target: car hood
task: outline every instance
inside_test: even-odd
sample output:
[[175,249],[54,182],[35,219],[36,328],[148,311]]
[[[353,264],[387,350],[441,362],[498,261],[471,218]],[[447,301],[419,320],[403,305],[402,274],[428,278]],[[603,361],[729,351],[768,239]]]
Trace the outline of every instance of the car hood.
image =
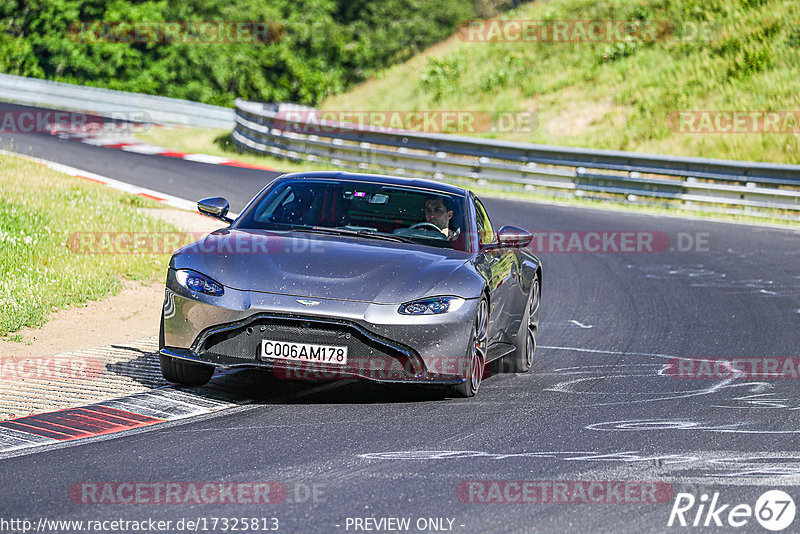
[[239,290],[273,293],[303,297],[349,300],[385,304],[397,304],[432,294],[448,294],[469,298],[475,273],[468,265],[472,255],[464,252],[419,245],[354,237],[286,232],[222,229],[178,250],[170,262],[170,267],[192,269],[210,276],[225,286]]

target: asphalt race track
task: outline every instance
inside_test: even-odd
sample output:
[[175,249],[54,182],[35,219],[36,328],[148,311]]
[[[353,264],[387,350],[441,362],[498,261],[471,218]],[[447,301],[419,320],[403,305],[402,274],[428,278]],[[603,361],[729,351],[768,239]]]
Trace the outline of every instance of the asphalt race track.
[[[684,516],[691,526],[703,494],[729,506],[717,516],[727,531],[764,532],[754,516],[742,529],[730,527],[728,513],[738,503],[754,507],[759,496],[769,489],[784,490],[798,503],[800,490],[800,389],[797,375],[691,379],[674,376],[682,361],[693,365],[705,358],[780,358],[800,356],[800,231],[489,199],[484,200],[496,227],[509,223],[536,232],[560,232],[566,245],[573,232],[660,232],[658,252],[557,252],[550,233],[540,255],[544,265],[542,322],[533,373],[489,376],[475,399],[450,399],[422,389],[379,386],[360,382],[294,383],[250,371],[218,375],[211,382],[254,402],[212,414],[0,459],[3,486],[0,508],[1,518],[100,520],[164,520],[176,521],[218,518],[278,518],[280,532],[354,532],[378,525],[355,519],[410,518],[408,531],[503,532],[628,532],[699,531],[715,522],[702,513],[696,527],[667,526],[678,492],[692,494],[698,501]],[[52,160],[183,198],[222,195],[236,212],[272,177],[271,173],[162,158],[81,144],[44,135],[0,136],[0,147]],[[181,504],[86,504],[69,492],[77,484],[102,483],[275,482],[287,491],[269,504],[185,502]],[[538,481],[551,490],[557,482],[598,481],[623,484],[624,504],[609,491],[601,502],[495,502],[515,497],[513,481]],[[660,482],[661,502],[640,502],[642,483]],[[238,531],[260,532],[272,523]],[[786,531],[798,531],[799,517]],[[202,396],[208,390],[184,390]]]

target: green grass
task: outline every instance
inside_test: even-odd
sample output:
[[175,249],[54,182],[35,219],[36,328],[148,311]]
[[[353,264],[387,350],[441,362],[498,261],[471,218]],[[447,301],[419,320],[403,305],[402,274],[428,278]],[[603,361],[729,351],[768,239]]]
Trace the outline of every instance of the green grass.
[[148,231],[157,232],[174,231],[172,226],[148,216],[143,208],[157,208],[157,203],[142,197],[119,192],[107,187],[64,175],[23,159],[3,156],[0,166],[0,294],[0,337],[26,326],[41,326],[53,311],[119,292],[122,278],[147,283],[164,280],[169,255],[137,254],[81,254],[71,251],[67,245],[71,235],[82,232]]
[[[494,113],[533,111],[539,119],[533,131],[486,135],[492,137],[525,142],[743,160],[800,163],[800,134],[691,134],[674,132],[669,125],[669,113],[685,110],[771,111],[800,109],[800,33],[796,0],[610,0],[602,3],[583,0],[552,0],[527,4],[504,17],[509,19],[550,20],[644,20],[669,21],[672,25],[651,42],[608,43],[604,42],[466,42],[456,36],[401,65],[389,68],[353,90],[325,100],[323,110],[473,110]],[[703,38],[685,38],[689,26],[703,29]]]

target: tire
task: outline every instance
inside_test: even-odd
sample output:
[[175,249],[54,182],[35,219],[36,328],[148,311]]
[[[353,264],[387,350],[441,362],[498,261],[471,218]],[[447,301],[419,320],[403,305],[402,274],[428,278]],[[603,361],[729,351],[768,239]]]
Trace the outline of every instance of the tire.
[[472,329],[467,354],[468,363],[469,361],[467,376],[465,381],[453,386],[452,393],[458,397],[472,397],[477,393],[482,380],[486,364],[487,349],[488,343],[488,303],[486,299],[482,298],[479,303]]
[[214,366],[190,362],[164,355],[160,355],[160,366],[162,375],[167,381],[187,386],[198,386],[206,384],[211,378],[214,372]]
[[522,373],[527,372],[532,368],[533,358],[536,347],[536,338],[538,331],[541,291],[538,272],[534,277],[519,330],[515,338],[515,351],[503,357],[498,363],[499,371],[509,373]]

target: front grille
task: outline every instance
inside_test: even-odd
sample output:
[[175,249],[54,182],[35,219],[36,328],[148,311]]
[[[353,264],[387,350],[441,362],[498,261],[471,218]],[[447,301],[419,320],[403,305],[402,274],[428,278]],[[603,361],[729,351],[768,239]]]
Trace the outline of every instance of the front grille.
[[[243,363],[248,362],[268,364],[274,367],[328,370],[333,373],[345,371],[372,378],[386,377],[388,369],[396,379],[410,378],[421,375],[425,370],[420,357],[413,349],[368,332],[358,325],[342,321],[318,318],[302,318],[267,315],[257,315],[243,322],[219,327],[205,333],[199,337],[193,350],[197,353],[241,359]],[[260,359],[262,339],[323,345],[348,346],[347,364],[343,365]]]

